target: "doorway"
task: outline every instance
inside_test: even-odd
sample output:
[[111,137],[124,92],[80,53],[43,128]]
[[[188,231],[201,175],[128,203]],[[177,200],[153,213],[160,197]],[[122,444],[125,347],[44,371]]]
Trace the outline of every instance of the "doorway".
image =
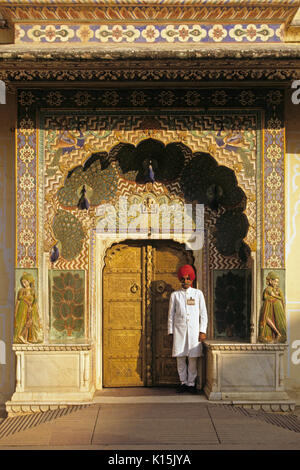
[[177,271],[182,264],[193,264],[193,256],[191,251],[186,251],[184,245],[171,241],[128,241],[114,245],[107,250],[103,272],[103,387],[171,386],[178,383],[176,359],[171,356],[172,344],[167,333],[167,325],[169,298],[172,291],[180,288],[177,276]]

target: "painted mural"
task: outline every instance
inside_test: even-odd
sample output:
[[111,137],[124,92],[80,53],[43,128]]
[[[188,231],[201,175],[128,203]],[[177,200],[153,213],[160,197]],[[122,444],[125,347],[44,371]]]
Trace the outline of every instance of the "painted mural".
[[84,337],[85,324],[85,294],[84,271],[64,271],[52,270],[49,275],[50,307],[50,340],[72,339],[76,339]]
[[[250,90],[237,91],[212,90],[208,95],[197,91],[164,91],[142,90],[126,93],[109,90],[100,92],[80,91],[76,94],[55,90],[46,94],[29,91],[20,92],[19,101],[21,105],[19,158],[20,176],[19,196],[20,202],[20,220],[18,238],[18,265],[33,267],[36,263],[36,256],[32,251],[35,244],[35,228],[36,220],[31,220],[32,205],[36,198],[34,180],[36,170],[33,151],[36,146],[36,136],[33,128],[35,107],[47,105],[58,109],[71,106],[91,106],[100,101],[103,107],[130,106],[136,108],[146,105],[150,107],[161,106],[169,108],[185,105],[201,106],[204,101],[212,106],[224,106],[224,114],[202,115],[195,117],[191,111],[184,116],[153,115],[119,116],[109,113],[105,116],[71,113],[63,115],[56,113],[44,117],[41,126],[44,130],[41,146],[45,148],[46,182],[46,200],[51,201],[51,210],[54,216],[58,208],[64,211],[66,203],[76,207],[84,183],[86,188],[88,200],[92,190],[95,205],[125,192],[133,182],[129,172],[136,169],[124,171],[114,157],[118,145],[136,146],[145,138],[154,138],[166,146],[174,142],[180,142],[194,152],[202,151],[213,156],[220,165],[225,165],[234,171],[239,185],[247,196],[247,212],[251,214],[247,240],[252,250],[257,240],[255,214],[256,199],[255,176],[255,159],[261,136],[255,132],[260,125],[251,113],[226,115],[226,106],[234,100],[242,107],[269,104],[274,111],[270,117],[265,142],[265,160],[261,163],[264,176],[264,185],[268,187],[263,205],[265,230],[262,264],[273,268],[284,267],[283,233],[278,230],[278,223],[284,216],[282,200],[283,195],[282,178],[283,153],[281,124],[282,120],[280,109],[283,96],[279,90],[270,91],[264,96]],[[101,169],[100,186],[95,192],[92,173],[96,174],[101,159],[109,158]],[[104,154],[87,169],[83,167],[91,154],[99,152]],[[173,180],[167,184],[179,194],[178,184]],[[46,224],[54,217],[47,213]],[[49,248],[55,244],[53,233]],[[66,201],[67,194],[73,200]],[[76,218],[85,218],[83,213]],[[70,214],[76,209],[69,208]],[[136,191],[141,190],[136,183]],[[189,158],[186,154],[185,165]],[[162,182],[158,181],[156,187]]]
[[43,341],[43,334],[42,325],[39,313],[36,284],[36,271],[31,271],[29,272],[21,272],[17,278],[17,291],[14,315],[14,334],[13,341],[16,343],[38,343]]
[[214,293],[213,316],[213,338],[219,340],[243,341],[247,340],[249,336],[251,313],[251,270],[247,269],[236,269],[232,270],[213,270],[214,277],[213,284]]
[[287,338],[286,316],[284,295],[280,285],[279,275],[272,271],[270,271],[266,277],[266,286],[263,292],[263,302],[259,327],[259,341],[269,343],[282,343],[286,342]]
[[[250,254],[259,248],[262,252],[261,267],[284,268],[284,232],[278,228],[284,219],[283,183],[283,95],[280,90],[232,89],[188,90],[184,89],[90,90],[81,89],[74,93],[67,89],[39,90],[19,91],[18,184],[18,202],[17,265],[25,269],[39,265],[39,259],[43,252],[48,253],[48,270],[85,273],[87,290],[93,299],[96,267],[93,252],[95,230],[100,219],[98,208],[107,203],[116,205],[120,197],[136,196],[143,199],[146,193],[151,193],[156,198],[164,195],[182,202],[205,204],[206,256],[204,263],[207,269],[244,269],[248,267]],[[69,318],[67,327],[63,313],[54,308],[54,278],[50,272],[51,308],[51,339],[83,337],[84,328],[78,327],[82,318],[77,318],[76,325]],[[38,181],[44,179],[44,199],[38,198]],[[262,138],[263,117],[268,122]],[[43,248],[36,241],[38,235],[44,242]],[[201,108],[205,105],[213,108],[209,112]],[[265,235],[260,243],[259,229]],[[35,217],[35,206],[41,218]],[[257,184],[263,174],[262,186]],[[208,277],[205,290],[208,295]],[[264,199],[260,199],[265,187]],[[101,105],[102,111],[94,110]]]

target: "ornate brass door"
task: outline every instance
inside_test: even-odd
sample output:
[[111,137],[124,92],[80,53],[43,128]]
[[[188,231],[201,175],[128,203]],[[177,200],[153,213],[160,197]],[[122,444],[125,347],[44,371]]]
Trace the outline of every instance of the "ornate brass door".
[[103,386],[108,387],[118,387],[164,385],[176,384],[178,380],[175,359],[171,357],[171,344],[167,332],[167,322],[169,298],[172,291],[178,288],[177,271],[180,265],[193,262],[191,252],[186,252],[181,245],[171,242],[128,242],[115,245],[109,249],[106,256],[103,274],[103,363],[104,375]]

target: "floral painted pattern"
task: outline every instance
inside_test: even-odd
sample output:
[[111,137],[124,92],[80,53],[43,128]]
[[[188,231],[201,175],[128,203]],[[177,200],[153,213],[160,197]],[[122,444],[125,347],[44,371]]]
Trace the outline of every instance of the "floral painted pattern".
[[84,275],[84,271],[73,272],[71,271],[55,271],[51,271],[50,278],[51,299],[50,297],[51,311],[50,333],[51,339],[68,338],[78,338],[83,336],[84,332],[85,295]]
[[15,39],[16,43],[41,42],[51,43],[64,42],[79,42],[124,43],[144,42],[148,43],[161,42],[173,43],[176,42],[184,43],[191,42],[210,42],[214,43],[231,42],[278,42],[282,41],[282,28],[281,24],[227,24],[202,25],[196,24],[163,25],[159,24],[135,25],[109,24],[95,25],[91,24],[81,25],[69,25],[69,26],[57,24],[36,25],[30,24],[15,24]]

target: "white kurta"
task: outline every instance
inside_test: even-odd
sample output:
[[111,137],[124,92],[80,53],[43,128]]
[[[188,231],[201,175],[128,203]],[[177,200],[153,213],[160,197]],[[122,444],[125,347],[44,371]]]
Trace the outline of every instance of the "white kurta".
[[188,289],[181,289],[172,293],[170,297],[168,320],[168,334],[173,334],[173,344],[172,357],[178,357],[182,356],[197,357],[202,356],[202,344],[198,340],[200,331],[206,334],[207,326],[207,313],[204,296],[201,290],[189,287]]

